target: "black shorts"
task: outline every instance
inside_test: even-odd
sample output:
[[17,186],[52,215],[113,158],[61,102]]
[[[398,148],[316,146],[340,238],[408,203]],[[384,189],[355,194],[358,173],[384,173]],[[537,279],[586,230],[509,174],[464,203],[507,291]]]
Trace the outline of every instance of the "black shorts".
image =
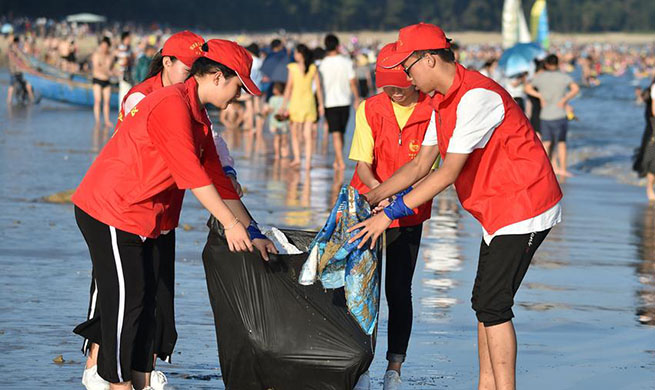
[[95,84],[99,85],[103,89],[110,86],[110,81],[108,80],[103,80],[95,78],[93,78],[92,81],[93,84]]
[[349,118],[350,110],[350,106],[341,106],[337,107],[331,107],[325,109],[325,117],[327,121],[330,134],[331,133],[338,132],[345,133]]
[[477,273],[472,293],[472,306],[476,313],[477,319],[486,326],[497,325],[511,320],[514,316],[512,309],[515,294],[518,290],[536,251],[551,229],[543,231],[517,235],[500,235],[493,238],[489,246],[482,239]]
[[22,72],[18,72],[14,73],[10,73],[10,86],[18,87],[23,88],[25,87],[26,83]]
[[565,117],[564,119],[550,120],[542,120],[541,125],[542,141],[549,141],[553,143],[566,142],[567,137],[568,125],[568,121]]
[[61,56],[61,60],[62,59],[65,61],[73,63],[77,60],[76,59],[75,53],[71,53],[65,56]]
[[365,79],[358,79],[359,94],[362,99],[364,99],[368,97],[369,93],[368,81]]

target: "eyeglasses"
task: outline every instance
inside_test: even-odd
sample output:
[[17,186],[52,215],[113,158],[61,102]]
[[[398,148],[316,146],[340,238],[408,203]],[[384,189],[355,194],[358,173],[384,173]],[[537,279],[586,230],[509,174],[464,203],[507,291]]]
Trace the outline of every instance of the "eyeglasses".
[[408,67],[404,67],[403,65],[403,70],[407,76],[411,78],[410,71],[412,67],[422,59],[425,57],[423,56],[421,56],[410,65]]

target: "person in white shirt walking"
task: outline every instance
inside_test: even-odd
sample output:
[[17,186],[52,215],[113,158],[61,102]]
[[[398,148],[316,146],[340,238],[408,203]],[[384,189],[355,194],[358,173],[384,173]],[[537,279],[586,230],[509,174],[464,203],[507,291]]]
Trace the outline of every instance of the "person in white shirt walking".
[[343,155],[344,137],[350,114],[350,107],[357,108],[360,98],[353,64],[350,58],[344,56],[339,53],[339,40],[335,35],[329,34],[325,37],[326,55],[319,67],[320,74],[325,95],[324,101],[325,111],[325,116],[334,145],[335,153],[335,159],[333,167],[338,170],[343,170],[345,166]]

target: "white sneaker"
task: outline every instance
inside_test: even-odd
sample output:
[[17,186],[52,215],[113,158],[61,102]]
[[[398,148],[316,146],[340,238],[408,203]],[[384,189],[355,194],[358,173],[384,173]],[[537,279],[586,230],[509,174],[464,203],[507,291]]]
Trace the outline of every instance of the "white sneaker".
[[83,374],[82,383],[87,390],[109,390],[110,386],[108,382],[98,375],[97,370],[97,365],[96,365],[84,370]]
[[167,383],[167,379],[165,375],[162,371],[158,371],[154,370],[151,372],[150,383],[150,387],[154,390],[164,390]]
[[361,375],[360,376],[357,383],[353,389],[354,390],[370,390],[370,378],[369,371],[367,371]]
[[397,371],[393,370],[389,370],[385,373],[384,380],[383,390],[401,390],[402,386],[402,382],[400,376]]

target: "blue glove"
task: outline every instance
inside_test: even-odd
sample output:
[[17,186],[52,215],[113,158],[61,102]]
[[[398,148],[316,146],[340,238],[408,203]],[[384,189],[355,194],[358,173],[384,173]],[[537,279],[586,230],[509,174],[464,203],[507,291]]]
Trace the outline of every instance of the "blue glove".
[[394,196],[398,197],[401,197],[405,195],[413,190],[413,187],[411,186],[405,189],[406,190],[401,191]]
[[224,172],[227,176],[233,176],[236,180],[237,178],[237,173],[235,169],[233,167],[229,166],[222,167]]
[[267,239],[267,238],[259,229],[256,222],[252,219],[250,224],[246,229],[248,233],[251,240],[258,239]]
[[404,195],[396,195],[395,201],[392,201],[390,205],[384,208],[384,213],[389,219],[393,220],[412,215],[414,215],[414,211],[405,205],[403,198]]

